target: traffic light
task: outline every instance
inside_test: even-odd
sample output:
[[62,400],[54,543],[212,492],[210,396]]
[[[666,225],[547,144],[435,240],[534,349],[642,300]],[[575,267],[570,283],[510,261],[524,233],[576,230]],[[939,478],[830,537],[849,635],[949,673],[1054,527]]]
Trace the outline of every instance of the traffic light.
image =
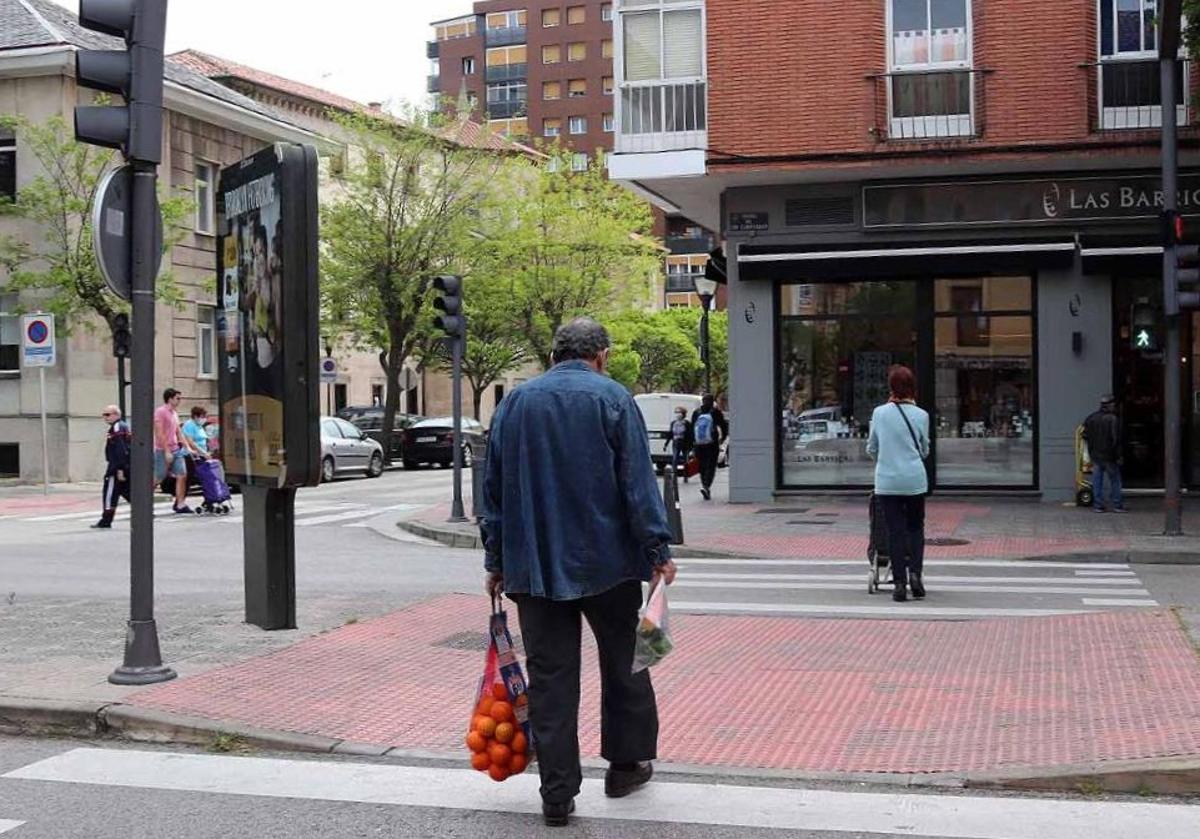
[[124,313],[119,313],[115,316],[112,331],[113,356],[117,358],[129,358],[131,347],[131,334],[129,328],[129,316]]
[[79,23],[85,28],[124,39],[127,50],[78,50],[76,54],[76,80],[80,86],[121,95],[126,103],[119,105],[79,106],[75,107],[75,136],[79,142],[120,149],[127,159],[156,164],[161,162],[163,77],[163,57],[167,0],[80,0]]
[[1185,220],[1177,210],[1165,211],[1163,215],[1166,245],[1173,250],[1175,263],[1175,299],[1179,310],[1200,308],[1200,246],[1184,244],[1185,232]]
[[435,326],[443,330],[449,339],[456,340],[465,338],[466,326],[465,318],[462,312],[462,278],[454,275],[442,275],[434,278],[433,287],[439,294],[433,305],[442,313],[435,318]]
[[1160,347],[1159,318],[1158,311],[1154,305],[1147,303],[1137,303],[1132,307],[1131,320],[1132,327],[1130,335],[1131,346],[1135,350],[1147,353],[1156,352]]

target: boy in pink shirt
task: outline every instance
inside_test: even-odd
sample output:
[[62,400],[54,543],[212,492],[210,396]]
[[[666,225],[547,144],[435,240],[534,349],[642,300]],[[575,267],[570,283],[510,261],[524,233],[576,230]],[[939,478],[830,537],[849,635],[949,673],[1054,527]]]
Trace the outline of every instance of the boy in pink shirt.
[[194,451],[194,447],[186,437],[180,434],[178,415],[177,411],[182,398],[180,392],[173,388],[167,388],[163,394],[163,404],[154,412],[154,480],[156,487],[170,473],[175,479],[174,513],[193,513],[186,505],[187,477],[187,467],[185,459],[188,450]]

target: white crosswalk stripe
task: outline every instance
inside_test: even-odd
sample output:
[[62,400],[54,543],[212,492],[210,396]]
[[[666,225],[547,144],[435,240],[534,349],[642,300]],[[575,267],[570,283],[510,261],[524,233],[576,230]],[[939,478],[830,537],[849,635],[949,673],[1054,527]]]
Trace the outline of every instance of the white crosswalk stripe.
[[[961,839],[1151,839],[1200,835],[1200,809],[1188,804],[1067,800],[1010,796],[944,795],[908,792],[871,792],[655,781],[633,797],[606,799],[600,779],[585,779],[578,799],[575,817],[581,828],[590,820],[702,825],[795,832],[803,831],[879,835],[933,836]],[[83,748],[72,750],[8,773],[0,778],[191,793],[342,802],[377,807],[417,807],[538,817],[541,805],[536,773],[528,773],[498,785],[471,770],[307,760],[294,760]]]
[[[369,520],[381,515],[418,509],[419,505],[408,504],[375,505],[342,501],[313,499],[296,501],[296,527],[309,527],[325,525],[369,526]],[[176,525],[189,522],[208,524],[218,522],[224,525],[240,525],[244,520],[240,496],[233,496],[233,512],[223,515],[174,514],[171,502],[156,503],[154,513],[157,525]],[[39,524],[68,525],[91,523],[99,517],[99,510],[83,512],[10,517],[15,521]],[[113,521],[127,524],[131,516],[129,504],[121,504]],[[199,499],[189,498],[189,504],[196,505],[200,503]]]
[[707,614],[762,614],[837,617],[937,619],[953,620],[1074,614],[1102,609],[1151,607],[1159,605],[1133,569],[1121,563],[1044,562],[1011,560],[926,560],[924,579],[929,595],[925,600],[893,603],[891,586],[883,586],[874,597],[867,593],[867,562],[848,560],[794,560],[701,558],[678,560],[680,572],[670,591],[674,611]]
[[26,822],[19,821],[0,819],[0,835],[23,825]]

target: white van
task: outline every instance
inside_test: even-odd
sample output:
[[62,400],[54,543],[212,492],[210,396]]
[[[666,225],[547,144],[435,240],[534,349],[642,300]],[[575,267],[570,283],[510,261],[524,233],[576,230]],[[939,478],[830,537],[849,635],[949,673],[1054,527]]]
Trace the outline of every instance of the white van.
[[634,399],[640,410],[648,432],[651,456],[656,468],[661,470],[664,466],[670,464],[672,459],[670,426],[673,421],[675,410],[680,407],[685,408],[688,420],[701,404],[701,397],[693,394],[651,393],[636,395]]

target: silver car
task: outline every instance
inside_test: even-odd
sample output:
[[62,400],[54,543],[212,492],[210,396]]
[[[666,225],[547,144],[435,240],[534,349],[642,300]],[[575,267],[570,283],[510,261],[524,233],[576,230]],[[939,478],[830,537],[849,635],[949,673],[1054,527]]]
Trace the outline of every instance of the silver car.
[[339,418],[325,416],[320,419],[322,456],[321,475],[322,482],[328,482],[348,473],[362,473],[371,478],[379,477],[384,471],[384,457],[381,445],[352,424]]

